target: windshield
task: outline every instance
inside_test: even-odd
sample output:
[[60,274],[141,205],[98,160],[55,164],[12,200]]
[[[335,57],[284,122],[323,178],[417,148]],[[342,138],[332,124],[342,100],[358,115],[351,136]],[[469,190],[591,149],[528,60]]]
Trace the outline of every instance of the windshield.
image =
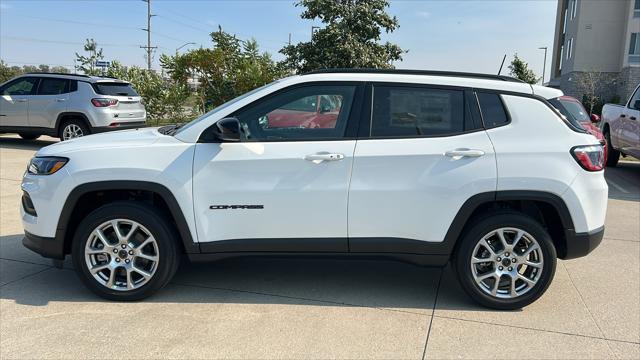
[[242,100],[262,90],[275,84],[282,80],[277,80],[275,81],[257,88],[253,90],[239,96],[227,102],[222,104],[208,112],[195,119],[188,123],[180,127],[173,135],[176,135],[187,129],[202,120]]
[[555,108],[559,110],[561,114],[565,116],[570,123],[580,129],[584,129],[581,123],[584,122],[589,122],[589,118],[585,111],[583,106],[579,103],[575,101],[571,100],[567,100],[559,98],[549,99],[549,101]]

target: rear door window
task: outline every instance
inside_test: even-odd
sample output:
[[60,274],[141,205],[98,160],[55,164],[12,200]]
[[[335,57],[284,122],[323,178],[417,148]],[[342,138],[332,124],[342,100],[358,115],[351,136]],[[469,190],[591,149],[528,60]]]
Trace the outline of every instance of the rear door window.
[[373,104],[370,137],[421,137],[451,135],[461,133],[474,127],[469,108],[465,102],[464,90],[434,88],[419,86],[391,86],[383,85],[374,87]]
[[477,96],[482,118],[486,129],[497,127],[509,123],[509,118],[499,94],[478,92]]
[[38,88],[37,95],[56,95],[63,94],[68,92],[69,81],[65,79],[51,78],[41,78],[41,80]]
[[105,82],[93,83],[94,90],[97,94],[115,96],[139,96],[137,92],[133,88],[130,84],[113,82],[114,83]]

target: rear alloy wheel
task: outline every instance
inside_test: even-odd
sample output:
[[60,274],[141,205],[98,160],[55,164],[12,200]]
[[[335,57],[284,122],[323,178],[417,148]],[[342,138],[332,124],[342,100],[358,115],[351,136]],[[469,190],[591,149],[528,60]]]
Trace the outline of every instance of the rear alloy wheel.
[[75,234],[72,251],[74,267],[84,284],[97,295],[112,300],[138,300],[150,296],[168,283],[176,271],[179,261],[176,230],[170,225],[172,222],[150,205],[128,201],[120,201],[105,205],[91,212],[80,224]]
[[505,310],[518,309],[530,304],[540,297],[545,292],[554,276],[557,259],[555,248],[547,231],[535,220],[521,213],[510,211],[499,211],[475,222],[465,234],[455,256],[455,269],[463,289],[477,302],[487,307]]
[[60,131],[59,138],[64,141],[84,136],[91,134],[89,128],[85,125],[83,121],[74,119],[67,121],[61,126]]

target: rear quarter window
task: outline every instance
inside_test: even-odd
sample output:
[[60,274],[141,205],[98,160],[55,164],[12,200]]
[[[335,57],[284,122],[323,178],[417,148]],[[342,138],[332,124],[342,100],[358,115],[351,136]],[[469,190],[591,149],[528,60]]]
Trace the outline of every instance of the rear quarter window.
[[494,128],[509,123],[509,117],[499,94],[478,92],[477,96],[483,121],[486,128]]
[[137,92],[133,88],[130,84],[101,82],[92,84],[93,87],[96,93],[101,95],[120,96],[139,96]]

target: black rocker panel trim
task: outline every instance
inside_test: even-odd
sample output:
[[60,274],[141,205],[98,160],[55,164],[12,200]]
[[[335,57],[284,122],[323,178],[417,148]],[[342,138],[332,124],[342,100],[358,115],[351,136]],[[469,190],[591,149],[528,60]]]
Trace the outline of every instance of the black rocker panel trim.
[[142,181],[101,181],[99,182],[87,183],[78,186],[71,191],[65,203],[61,214],[59,220],[55,237],[56,241],[64,244],[67,226],[72,213],[79,199],[85,194],[98,191],[117,190],[132,190],[149,191],[158,194],[166,203],[177,226],[180,235],[183,242],[186,253],[196,253],[200,252],[199,246],[194,241],[183,213],[177,201],[169,189],[162,185],[157,183]]

